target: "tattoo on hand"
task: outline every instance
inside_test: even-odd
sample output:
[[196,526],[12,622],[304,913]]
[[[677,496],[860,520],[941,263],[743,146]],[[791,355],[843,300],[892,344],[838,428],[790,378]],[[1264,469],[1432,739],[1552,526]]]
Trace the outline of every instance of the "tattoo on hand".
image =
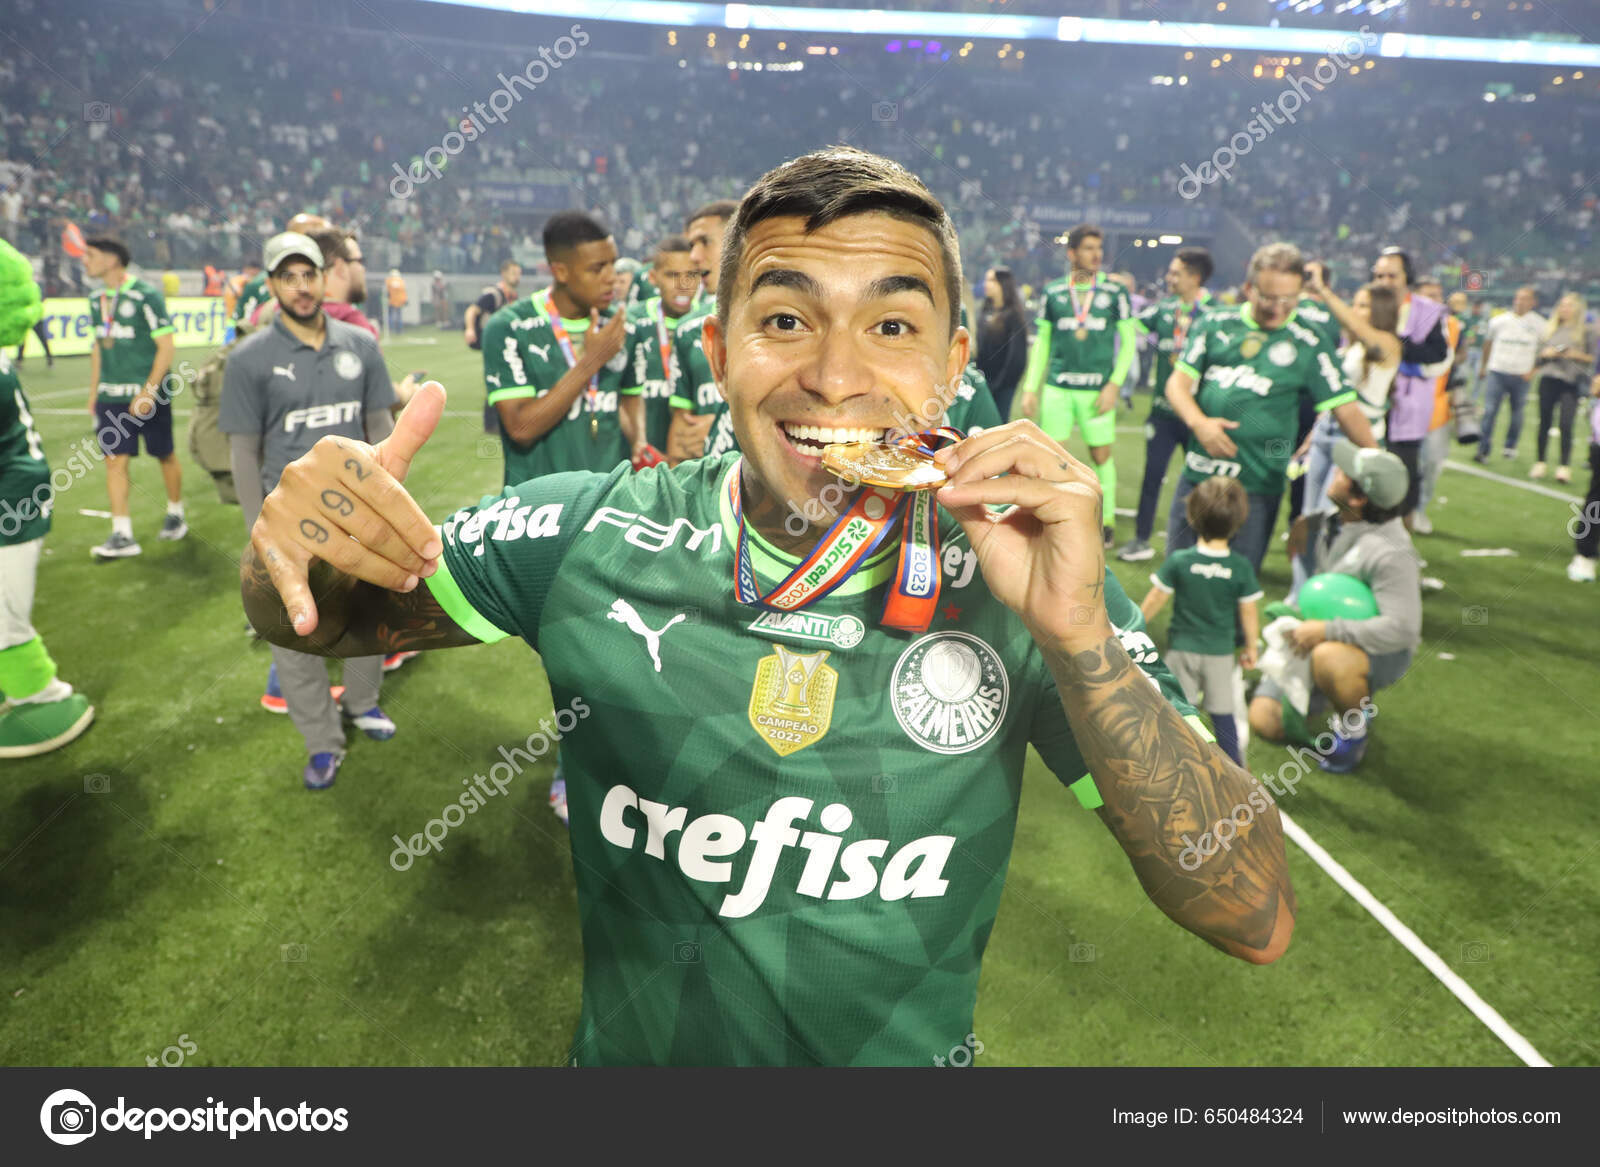
[[304,537],[318,543],[324,543],[328,541],[329,535],[327,530],[320,524],[309,518],[300,520],[300,531]]
[[358,481],[364,481],[369,471],[364,468],[358,459],[352,458],[346,458],[343,464],[345,469],[350,470],[355,476]]
[[352,501],[342,493],[330,488],[321,491],[321,498],[323,505],[342,517],[349,517],[355,509]]

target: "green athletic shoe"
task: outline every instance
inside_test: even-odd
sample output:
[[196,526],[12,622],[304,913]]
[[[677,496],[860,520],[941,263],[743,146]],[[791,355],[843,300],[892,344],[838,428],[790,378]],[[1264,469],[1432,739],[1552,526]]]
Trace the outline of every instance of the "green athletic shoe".
[[75,693],[59,701],[31,704],[14,705],[0,719],[0,758],[19,758],[40,755],[65,746],[85,732],[94,719],[95,709],[82,694]]

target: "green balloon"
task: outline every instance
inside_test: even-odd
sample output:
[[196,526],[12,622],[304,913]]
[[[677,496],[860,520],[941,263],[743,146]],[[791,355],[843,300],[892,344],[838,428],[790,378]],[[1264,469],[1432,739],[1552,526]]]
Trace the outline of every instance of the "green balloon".
[[1321,620],[1334,619],[1366,620],[1378,616],[1378,606],[1369,585],[1356,577],[1335,573],[1323,573],[1308,579],[1298,593],[1297,604],[1304,618]]

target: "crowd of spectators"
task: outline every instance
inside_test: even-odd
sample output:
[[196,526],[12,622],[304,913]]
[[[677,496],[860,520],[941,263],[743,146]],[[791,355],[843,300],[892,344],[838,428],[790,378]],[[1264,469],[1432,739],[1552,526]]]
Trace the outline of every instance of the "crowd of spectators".
[[[0,231],[32,254],[56,255],[64,223],[125,237],[139,262],[157,268],[236,264],[297,210],[315,209],[358,229],[374,269],[492,271],[502,259],[534,260],[540,222],[560,206],[584,206],[611,221],[624,254],[642,254],[695,204],[733,195],[770,165],[822,143],[844,140],[897,158],[921,175],[954,211],[975,281],[986,266],[1007,265],[1032,287],[1059,272],[1058,224],[1035,220],[1035,207],[1209,209],[1253,243],[1278,235],[1355,272],[1380,241],[1404,244],[1427,266],[1449,265],[1488,291],[1527,282],[1578,286],[1600,275],[1593,260],[1597,108],[1584,97],[1600,78],[1572,78],[1565,93],[1545,85],[1535,100],[1482,101],[1484,77],[1470,68],[1378,60],[1303,93],[1293,123],[1277,126],[1231,162],[1229,175],[1184,198],[1183,177],[1237,138],[1268,103],[1282,105],[1288,80],[1256,76],[1242,56],[1212,68],[1207,54],[1040,45],[1025,60],[889,54],[865,38],[829,57],[787,55],[805,69],[753,71],[754,57],[693,45],[661,52],[660,31],[593,23],[587,46],[456,152],[443,152],[471,102],[484,102],[568,26],[527,19],[529,44],[475,43],[460,20],[449,37],[291,24],[179,3],[13,0],[17,31],[0,46]],[[440,170],[417,184],[395,182],[425,164],[431,154]],[[503,202],[505,192],[536,191],[534,205]],[[60,255],[54,273],[70,286],[77,272]],[[1309,57],[1288,72],[1310,76]]]

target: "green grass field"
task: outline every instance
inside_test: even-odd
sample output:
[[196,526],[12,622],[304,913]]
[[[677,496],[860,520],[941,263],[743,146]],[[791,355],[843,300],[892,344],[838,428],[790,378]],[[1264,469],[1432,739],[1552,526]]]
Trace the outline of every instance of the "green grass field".
[[[0,1064],[139,1065],[179,1043],[190,1065],[489,1065],[562,1063],[578,1010],[581,954],[567,835],[545,808],[548,763],[450,837],[443,852],[399,874],[390,868],[391,835],[412,833],[550,706],[539,660],[519,642],[423,656],[386,680],[383,699],[401,734],[384,745],[355,736],[336,788],[317,795],[301,789],[302,742],[289,723],[258,708],[270,654],[245,633],[235,578],[243,522],[185,457],[191,538],[175,546],[156,541],[163,500],[155,464],[134,462],[134,527],[146,550],[138,561],[95,564],[88,549],[106,536],[104,481],[98,470],[61,495],[42,565],[34,620],[67,678],[97,703],[98,723],[67,750],[0,768]],[[1593,756],[1597,591],[1565,580],[1567,503],[1450,470],[1421,548],[1446,590],[1427,594],[1424,641],[1410,675],[1376,700],[1381,712],[1365,766],[1355,776],[1312,775],[1282,804],[1291,816],[1555,1065],[1600,1063],[1600,784]],[[1033,759],[1003,908],[989,949],[975,1023],[985,1064],[1352,1065],[1514,1065],[1518,1058],[1299,849],[1289,849],[1301,910],[1286,958],[1264,969],[1229,960],[1171,924],[1146,900],[1114,840]],[[394,374],[425,366],[456,395],[444,425],[414,466],[409,486],[436,516],[499,486],[498,446],[481,442],[478,355],[428,329],[386,346]],[[22,372],[53,466],[88,432],[84,359],[61,359],[52,372],[33,359]],[[1134,505],[1142,463],[1142,400],[1118,441],[1121,505]],[[1269,599],[1282,596],[1289,574],[1280,546],[1264,572]],[[1284,752],[1252,743],[1254,772],[1279,769]],[[1147,570],[1116,566],[1134,599],[1145,594]],[[1491,469],[1525,477],[1532,434],[1524,433],[1524,459]],[[1501,547],[1516,557],[1462,558],[1462,549]]]

